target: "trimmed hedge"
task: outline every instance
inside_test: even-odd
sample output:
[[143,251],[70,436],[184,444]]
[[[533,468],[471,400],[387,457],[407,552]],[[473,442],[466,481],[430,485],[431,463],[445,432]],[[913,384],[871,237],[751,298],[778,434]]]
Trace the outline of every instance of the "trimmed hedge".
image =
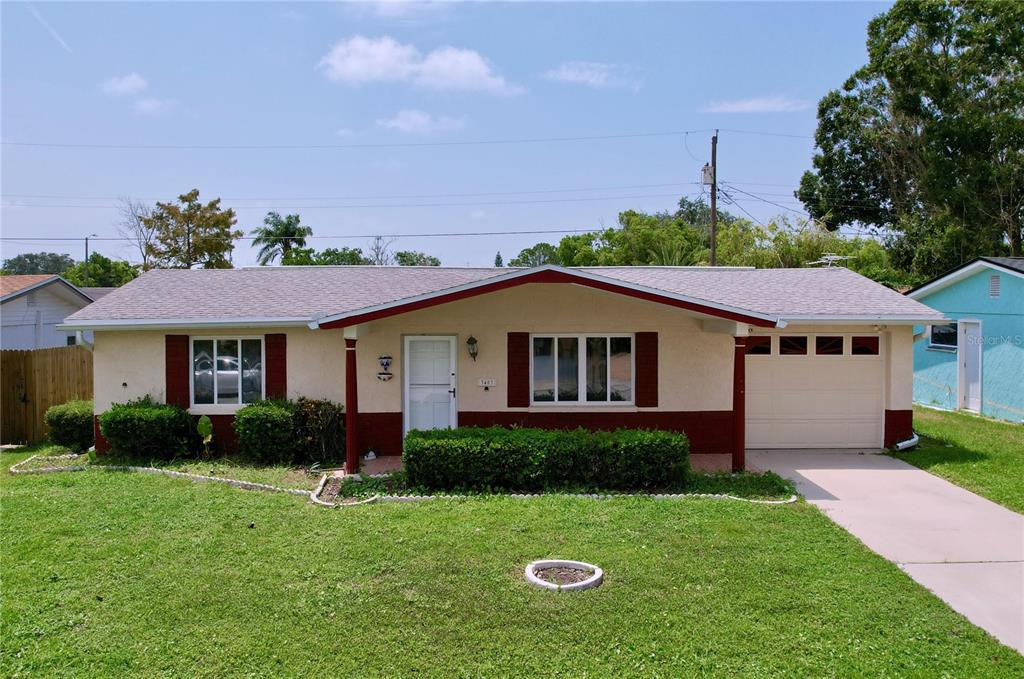
[[171,459],[187,452],[194,435],[192,421],[187,411],[179,407],[156,402],[150,396],[122,404],[113,404],[110,410],[100,415],[100,429],[103,436],[110,444],[114,453],[129,456],[139,456],[152,459]]
[[405,439],[403,461],[411,485],[437,490],[482,490],[495,489],[529,491],[565,488],[591,488],[634,490],[679,487],[685,484],[689,470],[689,442],[685,435],[666,431],[622,429],[611,432],[592,432],[582,429],[566,431],[525,428],[471,428],[450,430],[411,431]]
[[89,449],[94,443],[93,401],[89,400],[73,400],[60,405],[53,406],[47,409],[44,415],[44,420],[49,429],[49,440],[53,443],[67,448],[76,453],[81,453]]
[[297,402],[285,400],[267,400],[247,405],[237,412],[234,424],[240,453],[256,462],[279,464],[324,464],[343,457],[344,421],[342,407],[326,400],[300,398]]

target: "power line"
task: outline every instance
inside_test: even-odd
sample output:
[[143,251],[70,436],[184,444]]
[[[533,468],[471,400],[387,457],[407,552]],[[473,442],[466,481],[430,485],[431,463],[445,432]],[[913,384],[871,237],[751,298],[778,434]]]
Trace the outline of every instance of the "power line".
[[354,149],[407,148],[457,146],[530,144],[574,142],[678,136],[706,130],[670,130],[664,131],[616,134],[481,140],[418,142],[355,143],[339,144],[131,144],[71,143],[23,141],[0,141],[4,146],[58,148],[133,150],[321,150]]
[[[449,198],[454,197],[472,197],[539,194],[586,192],[612,190],[632,190],[648,188],[661,188],[700,184],[700,182],[684,182],[678,181],[655,184],[650,184],[552,189],[458,193],[412,194],[380,194],[337,196],[276,197],[266,196],[232,197],[220,197],[224,201],[242,201],[261,200],[274,201],[294,200],[298,201],[311,200],[371,200]],[[104,200],[119,200],[123,196],[93,196],[50,194],[28,194],[0,193],[1,198],[31,199]],[[135,200],[165,200],[160,198],[142,198],[135,196],[129,196]]]
[[[613,134],[548,137],[536,137],[484,140],[361,143],[311,144],[139,144],[117,143],[72,143],[45,141],[28,141],[8,140],[0,141],[0,145],[15,147],[38,148],[95,149],[124,150],[323,150],[443,147],[556,143],[685,136],[694,133],[713,131],[714,127],[689,130],[674,130]],[[751,135],[813,140],[813,136],[766,131],[729,128],[722,128],[723,132]]]

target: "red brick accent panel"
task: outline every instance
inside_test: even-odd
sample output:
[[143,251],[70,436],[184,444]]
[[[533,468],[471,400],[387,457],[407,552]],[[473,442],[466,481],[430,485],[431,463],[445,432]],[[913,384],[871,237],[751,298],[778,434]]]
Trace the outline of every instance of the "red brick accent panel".
[[111,447],[108,441],[102,436],[100,428],[99,417],[98,415],[94,415],[94,436],[95,448],[98,453],[105,453],[109,451]]
[[913,436],[913,428],[912,424],[913,410],[886,410],[884,422],[884,446],[888,448],[901,441],[907,440]]
[[530,377],[529,373],[530,365],[530,342],[529,333],[523,332],[508,332],[507,337],[507,407],[528,407],[530,403]]
[[557,429],[570,429],[581,427],[592,430],[612,430],[620,428],[647,428],[683,432],[690,438],[692,453],[732,453],[733,419],[732,411],[705,411],[579,412],[536,412],[496,411],[492,412],[460,411],[458,415],[459,426],[518,426]]
[[189,381],[191,373],[189,363],[189,335],[165,335],[165,383],[166,403],[188,409],[190,402],[190,386]]
[[635,379],[635,402],[638,407],[658,407],[658,332],[637,332],[635,336],[635,346],[634,350],[636,374]]
[[378,455],[401,455],[403,448],[403,420],[401,412],[368,413],[362,411],[359,415],[359,438],[360,454],[364,454],[371,449]]
[[265,367],[265,394],[268,399],[287,398],[287,335],[282,333],[264,335]]
[[[234,427],[235,415],[210,415],[211,422],[213,426],[213,442],[216,449],[217,453],[221,454],[225,453],[230,454],[238,453],[238,443]],[[193,422],[197,421],[199,416],[193,416]]]

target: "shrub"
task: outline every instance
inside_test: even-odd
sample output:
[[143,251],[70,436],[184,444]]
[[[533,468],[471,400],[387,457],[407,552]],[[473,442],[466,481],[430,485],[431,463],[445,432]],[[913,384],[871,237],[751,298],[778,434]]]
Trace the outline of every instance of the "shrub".
[[44,417],[45,422],[50,429],[49,438],[52,443],[65,447],[76,453],[82,453],[94,444],[93,402],[89,400],[74,400],[63,404],[50,407],[46,411]]
[[309,399],[302,397],[294,405],[294,424],[297,461],[308,464],[313,463],[325,464],[335,460],[344,458],[344,414],[341,406],[326,400]]
[[296,404],[285,400],[268,400],[249,404],[237,411],[234,423],[240,453],[256,462],[278,464],[291,464],[295,457],[297,446],[295,431],[295,421]]
[[681,487],[687,480],[689,444],[685,435],[663,431],[622,429],[612,432],[591,432],[581,429],[573,430],[511,429],[494,427],[410,432],[405,441],[403,460],[411,485],[432,489],[485,490],[489,489],[532,490],[567,488],[596,488],[628,490]]
[[170,459],[186,452],[193,433],[192,421],[185,410],[176,406],[156,402],[150,396],[121,404],[113,404],[110,410],[100,415],[100,430],[114,452],[121,455],[136,456],[152,459]]

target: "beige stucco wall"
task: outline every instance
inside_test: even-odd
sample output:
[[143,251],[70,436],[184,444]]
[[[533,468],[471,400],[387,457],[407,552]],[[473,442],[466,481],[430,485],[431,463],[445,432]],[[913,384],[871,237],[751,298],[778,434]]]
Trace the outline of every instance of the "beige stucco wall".
[[[287,334],[287,361],[288,395],[291,399],[303,396],[328,399],[337,402],[344,402],[344,344],[341,331],[316,331],[305,328],[270,329],[253,328],[232,330],[224,333],[199,332],[182,329],[153,331],[99,331],[95,333],[94,360],[94,410],[103,413],[111,404],[150,395],[161,402],[165,397],[165,335],[174,334],[241,336],[263,335],[271,332]],[[206,412],[230,412],[235,408],[228,406],[219,408],[207,408]]]
[[[656,330],[659,334],[659,410],[731,410],[733,343],[731,335],[704,332],[700,319],[684,311],[579,286],[530,284],[372,322],[358,327],[359,405],[361,412],[398,412],[402,410],[402,369],[403,335],[457,335],[457,394],[459,411],[505,411],[507,400],[506,346],[508,332],[554,333],[631,333]],[[533,411],[637,410],[630,406],[535,406]],[[375,379],[379,356],[386,353],[395,358],[392,368],[395,378],[385,383]],[[471,334],[480,342],[477,362],[470,360],[464,343]],[[477,384],[480,378],[494,378],[498,384],[486,391]]]

